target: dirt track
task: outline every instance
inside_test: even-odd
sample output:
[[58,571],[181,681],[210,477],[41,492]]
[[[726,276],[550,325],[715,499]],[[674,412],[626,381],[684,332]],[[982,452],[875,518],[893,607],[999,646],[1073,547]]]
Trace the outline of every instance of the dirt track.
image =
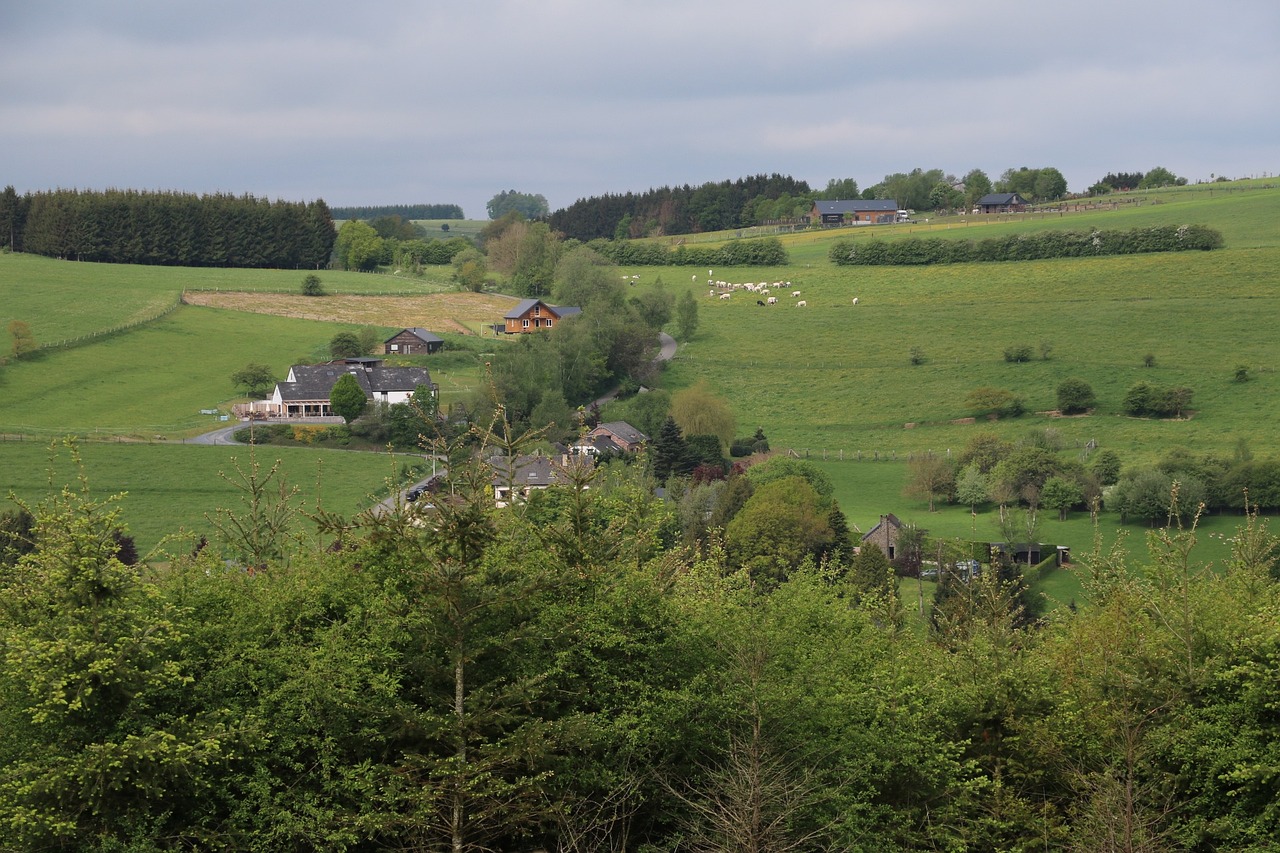
[[475,334],[475,325],[496,323],[518,302],[515,298],[488,294],[458,293],[441,293],[416,296],[362,296],[338,294],[315,297],[288,294],[222,291],[185,292],[184,300],[187,304],[313,320],[393,327],[420,327],[436,333]]

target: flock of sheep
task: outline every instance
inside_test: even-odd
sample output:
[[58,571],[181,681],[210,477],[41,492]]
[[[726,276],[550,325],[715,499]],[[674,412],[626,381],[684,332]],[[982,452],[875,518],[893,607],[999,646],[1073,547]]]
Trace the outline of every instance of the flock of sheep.
[[[769,294],[772,289],[785,291],[793,285],[790,281],[783,282],[733,283],[708,277],[708,297],[717,297],[721,300],[730,300],[735,291],[746,291],[765,298],[758,298],[756,302],[757,306],[770,306],[778,304],[778,297]],[[795,299],[801,296],[801,290],[790,290],[790,296]],[[797,307],[807,307],[807,300],[801,299],[795,303]],[[852,305],[858,305],[860,300],[856,297],[852,297]],[[696,282],[699,276],[695,275],[691,278]],[[714,272],[709,270],[709,277]]]

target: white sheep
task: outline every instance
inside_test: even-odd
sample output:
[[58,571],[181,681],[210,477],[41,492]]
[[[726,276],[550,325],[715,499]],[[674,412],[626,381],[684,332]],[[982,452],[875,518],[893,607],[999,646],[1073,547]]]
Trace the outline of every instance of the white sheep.
[[806,300],[802,300],[796,303],[796,307],[807,307],[807,302]]
[[796,290],[791,292],[791,296],[794,298],[800,296],[801,292],[802,291]]
[[727,300],[731,298],[732,293],[724,293],[719,296],[719,299],[723,300]]
[[767,304],[772,305],[777,304],[778,300],[777,297],[771,296],[767,298]]
[[858,297],[854,297],[852,300],[852,304],[856,306],[859,302]]

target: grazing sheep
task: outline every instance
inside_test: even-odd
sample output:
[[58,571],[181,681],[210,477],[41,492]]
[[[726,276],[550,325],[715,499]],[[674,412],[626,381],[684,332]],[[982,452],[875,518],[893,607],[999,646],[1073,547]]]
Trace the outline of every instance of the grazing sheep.
[[732,293],[724,293],[719,296],[719,300],[726,300],[731,299]]
[[856,304],[857,306],[859,301],[857,297],[852,298],[852,304],[856,306]]
[[806,300],[802,300],[796,303],[796,307],[807,307],[807,302]]
[[800,296],[801,292],[798,290],[791,292],[791,296],[794,298]]
[[775,305],[778,301],[777,297],[770,296],[767,300],[767,305]]

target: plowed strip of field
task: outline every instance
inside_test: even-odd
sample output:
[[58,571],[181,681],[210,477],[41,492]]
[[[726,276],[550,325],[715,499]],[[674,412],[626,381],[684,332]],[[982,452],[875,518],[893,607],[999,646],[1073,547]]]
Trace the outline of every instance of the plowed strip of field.
[[392,327],[418,327],[437,333],[475,334],[477,325],[497,323],[519,301],[511,297],[488,294],[462,293],[439,293],[416,296],[363,296],[338,294],[314,297],[291,294],[225,291],[194,291],[183,294],[187,304],[321,321]]

